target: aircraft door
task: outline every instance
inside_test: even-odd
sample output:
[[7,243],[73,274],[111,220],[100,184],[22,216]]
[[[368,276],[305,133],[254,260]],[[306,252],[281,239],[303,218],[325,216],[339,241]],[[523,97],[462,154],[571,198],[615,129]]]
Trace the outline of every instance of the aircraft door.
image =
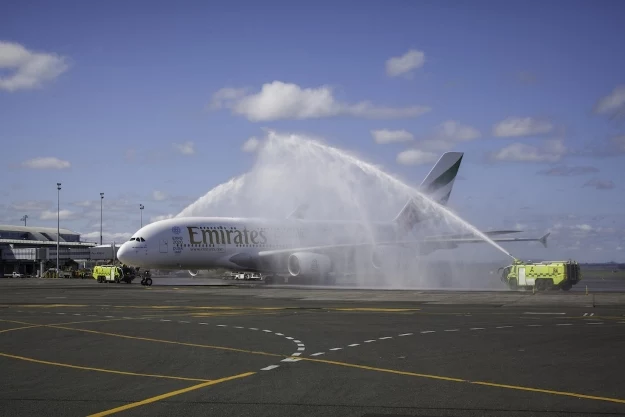
[[160,250],[159,249],[160,253],[168,253],[168,241],[165,239],[161,239],[160,242],[159,246]]

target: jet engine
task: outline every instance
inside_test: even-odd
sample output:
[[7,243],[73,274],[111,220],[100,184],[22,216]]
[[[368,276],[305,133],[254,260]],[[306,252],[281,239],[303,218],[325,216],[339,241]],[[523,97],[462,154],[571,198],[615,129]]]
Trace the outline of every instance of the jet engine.
[[332,264],[331,260],[328,256],[309,252],[298,252],[290,255],[287,262],[288,270],[291,276],[296,277],[302,276],[307,277],[313,277],[324,276],[331,270]]
[[193,277],[197,276],[199,272],[199,270],[188,270],[189,274]]

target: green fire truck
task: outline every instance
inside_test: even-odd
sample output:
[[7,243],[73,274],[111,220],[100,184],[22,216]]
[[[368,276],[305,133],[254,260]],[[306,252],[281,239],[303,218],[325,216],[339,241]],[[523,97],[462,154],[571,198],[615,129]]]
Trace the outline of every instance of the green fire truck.
[[501,281],[507,284],[511,290],[521,289],[530,289],[534,287],[536,290],[543,291],[553,289],[561,289],[565,291],[569,290],[582,279],[579,264],[575,261],[570,260],[566,261],[548,261],[533,263],[515,259],[513,264],[499,269],[501,272]]

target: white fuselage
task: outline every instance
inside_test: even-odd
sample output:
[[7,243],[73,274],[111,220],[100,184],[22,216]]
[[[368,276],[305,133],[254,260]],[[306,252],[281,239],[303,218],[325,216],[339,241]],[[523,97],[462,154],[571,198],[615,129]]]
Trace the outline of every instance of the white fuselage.
[[228,218],[211,218],[192,217],[169,219],[153,223],[142,228],[134,234],[132,238],[121,246],[117,256],[123,263],[144,268],[167,269],[186,269],[191,270],[217,268],[241,269],[241,262],[235,263],[230,259],[234,256],[250,258],[250,265],[247,269],[264,271],[273,269],[268,266],[264,268],[253,262],[260,258],[259,253],[317,246],[364,243],[378,240],[390,241],[396,239],[396,226],[391,223],[366,224],[355,222],[312,221],[295,219],[279,220]]

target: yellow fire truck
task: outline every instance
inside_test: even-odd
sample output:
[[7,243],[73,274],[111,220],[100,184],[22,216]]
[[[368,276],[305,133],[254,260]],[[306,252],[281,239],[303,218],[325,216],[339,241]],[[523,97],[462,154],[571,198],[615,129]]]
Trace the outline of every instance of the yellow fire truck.
[[512,265],[499,269],[501,272],[501,281],[507,284],[511,290],[515,290],[519,288],[530,289],[534,286],[536,290],[542,291],[552,289],[561,289],[565,291],[569,290],[582,279],[579,264],[575,261],[570,260],[566,261],[549,261],[533,263],[515,259]]

